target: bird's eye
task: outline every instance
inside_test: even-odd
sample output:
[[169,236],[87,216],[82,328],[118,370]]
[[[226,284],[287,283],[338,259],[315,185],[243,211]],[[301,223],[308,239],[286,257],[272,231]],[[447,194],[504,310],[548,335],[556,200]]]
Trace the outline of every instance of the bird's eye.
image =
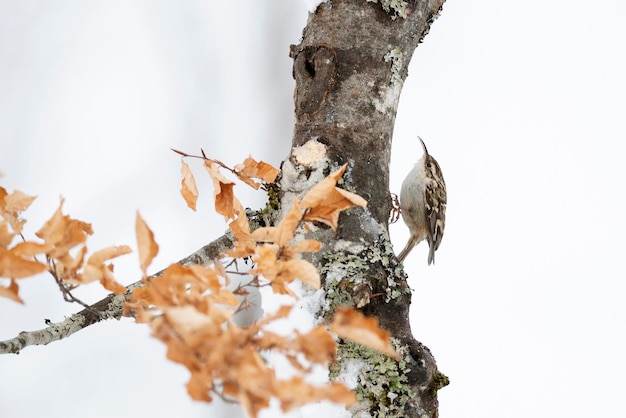
[[426,166],[428,167],[426,168],[432,168],[432,163],[428,162]]

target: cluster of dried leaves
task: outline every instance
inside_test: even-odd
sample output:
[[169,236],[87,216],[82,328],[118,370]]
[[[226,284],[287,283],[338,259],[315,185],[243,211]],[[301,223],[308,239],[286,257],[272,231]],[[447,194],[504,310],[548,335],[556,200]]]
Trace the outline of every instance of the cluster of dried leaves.
[[[354,394],[341,383],[335,382],[320,386],[307,383],[306,376],[315,364],[326,365],[336,358],[336,343],[333,334],[371,346],[393,356],[394,352],[389,342],[389,334],[379,328],[375,319],[365,317],[354,309],[340,309],[329,326],[318,325],[305,334],[290,330],[285,336],[269,330],[271,324],[288,316],[292,306],[282,306],[275,314],[267,315],[251,326],[238,326],[231,320],[234,314],[246,306],[244,286],[231,291],[225,289],[230,282],[228,273],[219,262],[210,267],[172,265],[163,275],[148,282],[144,288],[136,290],[127,309],[135,312],[137,321],[150,323],[154,335],[168,345],[168,358],[186,366],[191,374],[188,390],[193,399],[209,401],[215,396],[238,400],[252,418],[268,405],[272,397],[278,399],[284,411],[312,402],[325,399],[350,405],[355,399]],[[235,258],[251,257],[254,263],[247,273],[253,277],[252,286],[270,286],[275,293],[297,296],[290,288],[290,283],[297,279],[317,290],[320,286],[320,278],[315,266],[299,257],[301,253],[321,250],[321,242],[308,239],[294,240],[297,229],[310,221],[324,223],[335,229],[340,211],[355,206],[365,207],[366,203],[360,196],[336,187],[337,182],[345,170],[344,166],[313,187],[300,201],[296,199],[277,225],[251,231],[244,208],[233,192],[234,182],[223,175],[219,169],[225,169],[250,186],[257,188],[261,185],[255,179],[271,184],[279,171],[268,164],[248,158],[232,170],[218,161],[209,159],[203,154],[203,166],[213,181],[216,211],[225,217],[236,239],[234,248],[225,255]],[[262,353],[269,351],[283,355],[297,372],[291,379],[280,380]],[[195,208],[198,192],[189,166],[183,160],[181,193],[190,208]]]
[[[55,214],[34,234],[43,241],[38,242],[25,240],[21,234],[26,220],[20,216],[31,204],[35,198],[17,190],[10,194],[0,186],[0,276],[11,279],[7,286],[0,285],[0,295],[21,303],[18,280],[46,271],[50,272],[59,283],[69,288],[98,280],[107,289],[113,292],[124,292],[125,288],[113,278],[113,265],[107,262],[111,259],[132,252],[128,246],[113,246],[95,252],[87,258],[86,238],[94,232],[90,224],[72,218],[62,213],[63,198]],[[17,236],[21,237],[21,242],[13,244]]]
[[[166,344],[168,358],[187,367],[191,374],[187,389],[193,400],[210,401],[216,396],[239,401],[253,418],[269,404],[271,398],[278,399],[284,411],[322,399],[348,404],[355,400],[354,394],[341,383],[332,382],[322,386],[309,384],[306,377],[314,365],[326,365],[336,357],[335,335],[373,347],[391,356],[396,355],[389,342],[389,333],[379,328],[375,319],[365,317],[354,309],[338,309],[331,324],[317,326],[305,334],[290,330],[284,335],[270,331],[269,325],[290,315],[291,306],[281,306],[276,313],[264,316],[251,326],[237,326],[232,319],[235,314],[248,306],[246,285],[229,291],[229,272],[217,259],[210,267],[172,265],[160,276],[149,279],[145,273],[158,251],[153,233],[137,213],[136,231],[140,264],[144,277],[144,287],[136,289],[125,307],[127,315],[135,315],[137,322],[149,323],[154,336]],[[203,153],[200,158],[214,185],[215,210],[224,216],[236,239],[234,248],[225,255],[235,258],[252,258],[253,266],[246,273],[254,277],[249,286],[270,286],[274,292],[298,297],[289,286],[296,279],[315,289],[320,288],[320,278],[314,265],[300,258],[300,253],[319,251],[322,243],[308,239],[294,240],[297,230],[312,221],[325,224],[336,230],[339,213],[346,208],[367,205],[360,196],[335,186],[345,169],[345,165],[313,187],[301,200],[296,199],[277,225],[251,231],[244,208],[233,192],[234,182],[223,175],[220,169],[229,171],[246,184],[258,189],[260,182],[273,183],[279,170],[266,163],[249,158],[232,169],[218,161],[207,158]],[[34,198],[17,191],[10,194],[0,187],[0,277],[10,278],[9,287],[0,286],[0,295],[19,301],[17,280],[48,270],[59,280],[72,286],[99,280],[109,291],[120,292],[126,290],[113,279],[110,259],[131,251],[127,246],[113,247],[98,251],[86,259],[85,238],[92,233],[91,225],[62,214],[62,201],[57,211],[36,234],[43,242],[24,241],[11,246],[16,235],[20,235],[25,221],[19,217]],[[190,208],[195,210],[198,193],[192,172],[183,159],[181,193]],[[269,351],[283,355],[297,371],[291,379],[279,379],[264,354]],[[45,263],[35,259],[40,255],[45,257]],[[183,157],[193,157],[178,151]]]

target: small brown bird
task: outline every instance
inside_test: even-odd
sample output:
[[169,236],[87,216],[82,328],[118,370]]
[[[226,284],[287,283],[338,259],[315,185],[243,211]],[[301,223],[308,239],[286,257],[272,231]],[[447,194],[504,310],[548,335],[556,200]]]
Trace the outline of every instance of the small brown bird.
[[400,209],[402,217],[409,229],[411,234],[406,246],[398,256],[402,262],[412,249],[423,240],[427,240],[429,247],[428,264],[434,263],[435,251],[439,248],[445,228],[445,214],[447,202],[447,196],[445,182],[439,164],[428,152],[423,140],[418,137],[423,147],[423,156],[409,173],[403,182],[400,195]]

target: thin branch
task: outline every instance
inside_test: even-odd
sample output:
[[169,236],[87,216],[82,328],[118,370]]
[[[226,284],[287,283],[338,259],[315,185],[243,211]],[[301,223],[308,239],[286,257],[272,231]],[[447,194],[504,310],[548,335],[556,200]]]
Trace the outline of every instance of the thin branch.
[[[24,347],[35,345],[45,345],[65,338],[95,323],[112,318],[118,319],[122,317],[124,303],[130,300],[133,290],[144,285],[140,280],[127,286],[125,294],[110,294],[101,300],[74,314],[60,322],[51,324],[44,329],[33,331],[23,331],[17,337],[0,342],[0,354],[11,353],[18,354]],[[196,264],[208,266],[221,254],[233,247],[233,238],[231,234],[227,233],[201,248],[192,254],[180,260],[177,264],[188,266]],[[149,277],[152,278],[160,276],[166,270],[163,270]]]
[[77,285],[70,285],[64,282],[59,277],[57,273],[57,269],[54,261],[48,257],[47,262],[49,266],[48,272],[52,275],[63,296],[64,300],[71,303],[77,303],[86,309],[90,309],[90,306],[84,302],[73,295],[72,291],[79,286]]
[[238,173],[235,169],[231,168],[222,162],[218,160],[207,157],[203,149],[201,149],[202,156],[192,155],[176,149],[169,148],[174,152],[184,157],[191,158],[196,158],[212,162],[229,171],[233,174],[238,176],[242,173]]

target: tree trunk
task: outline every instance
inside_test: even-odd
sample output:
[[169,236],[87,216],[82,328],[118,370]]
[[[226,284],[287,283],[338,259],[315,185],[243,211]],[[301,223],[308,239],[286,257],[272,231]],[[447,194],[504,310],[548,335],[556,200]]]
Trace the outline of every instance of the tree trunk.
[[[343,187],[364,197],[368,202],[368,209],[352,209],[342,213],[336,234],[329,230],[318,230],[311,234],[325,244],[323,251],[313,259],[322,274],[328,307],[319,314],[329,317],[339,305],[351,304],[361,309],[366,315],[376,317],[382,327],[390,331],[403,360],[397,361],[350,343],[341,342],[337,362],[332,368],[331,377],[340,377],[354,361],[362,361],[357,388],[359,403],[351,409],[353,416],[413,417],[434,417],[438,415],[437,390],[447,383],[447,378],[439,372],[431,352],[412,336],[408,317],[411,294],[403,269],[395,257],[389,240],[388,221],[391,205],[389,190],[389,165],[393,130],[399,97],[411,57],[443,5],[443,0],[383,2],[377,3],[360,0],[334,0],[322,4],[310,16],[300,44],[291,47],[291,55],[294,60],[293,72],[296,83],[294,98],[296,119],[291,154],[282,167],[282,207],[289,208],[293,197],[303,193],[332,170],[347,163]],[[400,5],[396,10],[390,4]]]

